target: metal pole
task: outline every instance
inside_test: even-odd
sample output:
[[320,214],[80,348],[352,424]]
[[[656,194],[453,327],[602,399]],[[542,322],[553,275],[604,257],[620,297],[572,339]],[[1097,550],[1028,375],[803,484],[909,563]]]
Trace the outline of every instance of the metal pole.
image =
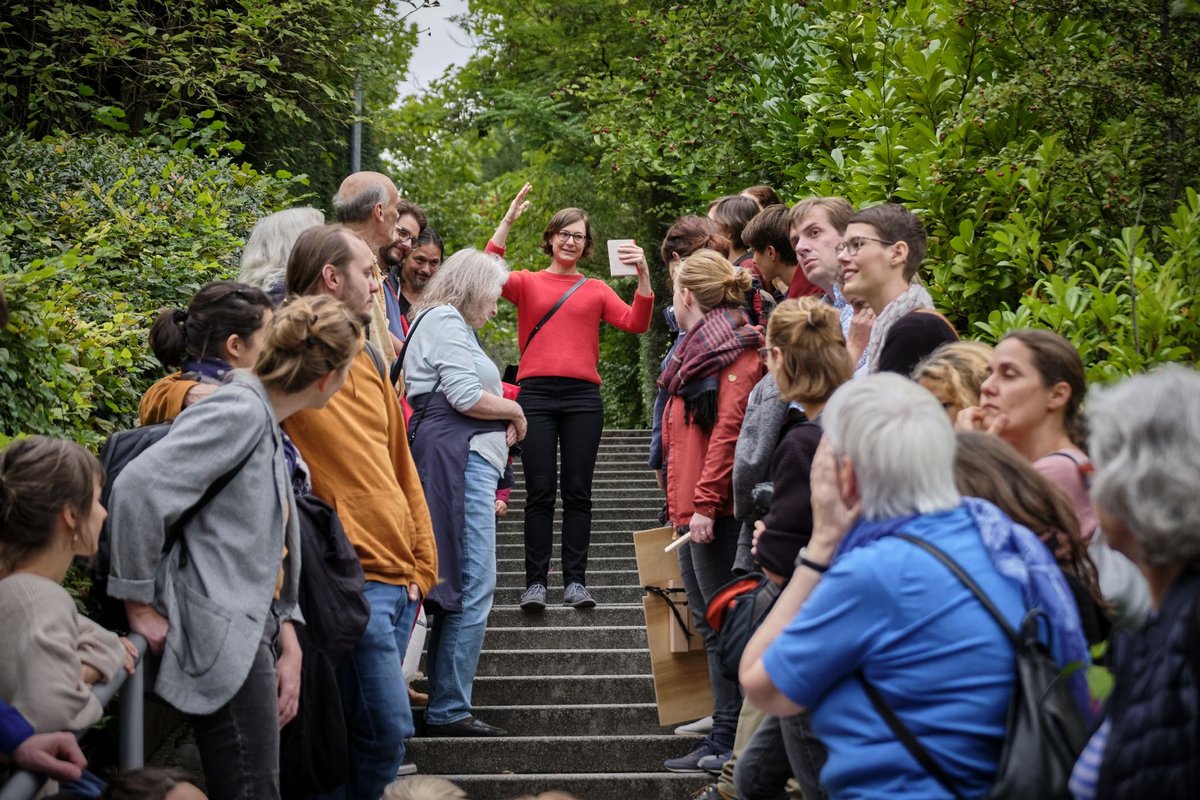
[[118,701],[119,739],[118,766],[121,771],[136,769],[144,767],[144,696],[147,644],[144,638],[136,634],[130,634],[130,639],[138,649],[139,656],[134,673],[127,678],[122,687]]
[[361,76],[356,75],[355,82],[355,118],[351,128],[350,155],[350,172],[355,173],[361,171],[362,129],[361,118],[363,110],[363,105],[361,81]]

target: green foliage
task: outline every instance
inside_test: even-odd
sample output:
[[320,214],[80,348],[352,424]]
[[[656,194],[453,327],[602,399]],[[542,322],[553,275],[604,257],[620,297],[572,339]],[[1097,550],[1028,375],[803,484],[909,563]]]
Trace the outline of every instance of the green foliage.
[[58,434],[95,447],[112,429],[132,424],[141,392],[162,372],[147,348],[144,334],[158,309],[185,304],[198,287],[209,280],[236,275],[236,258],[254,221],[286,204],[295,179],[271,178],[225,159],[204,159],[185,152],[165,152],[112,135],[60,136],[37,141],[12,133],[0,139],[0,150],[8,167],[0,179],[0,277],[12,311],[8,326],[0,334],[0,440],[22,433]]

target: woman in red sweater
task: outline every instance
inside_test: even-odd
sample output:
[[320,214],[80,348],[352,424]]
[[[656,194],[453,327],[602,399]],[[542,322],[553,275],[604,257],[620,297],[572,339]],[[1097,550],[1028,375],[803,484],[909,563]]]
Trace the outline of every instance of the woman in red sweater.
[[[626,304],[604,281],[584,278],[577,263],[591,254],[593,237],[587,212],[575,207],[555,212],[542,235],[542,250],[552,261],[543,271],[511,271],[502,295],[517,307],[520,352],[519,397],[529,428],[521,450],[527,492],[524,526],[527,588],[520,601],[523,609],[544,609],[553,536],[552,525],[559,479],[563,497],[562,550],[564,605],[587,609],[595,605],[585,581],[591,518],[591,484],[605,415],[599,388],[599,325],[603,321],[632,334],[648,330],[654,299],[644,253],[637,245],[622,245],[619,258],[638,270],[638,286],[632,306]],[[486,250],[503,256],[508,230],[529,205],[525,198],[532,187],[527,183],[514,199]],[[572,293],[531,342],[534,329],[568,291]],[[561,469],[555,464],[561,453]]]
[[751,325],[741,307],[752,280],[747,270],[736,270],[726,258],[711,250],[699,250],[675,267],[674,310],[681,329],[687,332],[657,381],[669,394],[663,417],[663,446],[666,465],[667,510],[671,525],[690,530],[690,542],[679,549],[680,565],[691,611],[708,646],[710,679],[714,695],[713,730],[688,754],[664,762],[669,771],[696,772],[703,770],[700,760],[709,757],[722,764],[730,755],[742,697],[737,683],[724,678],[715,659],[715,633],[704,624],[704,606],[717,589],[730,580],[740,527],[733,513],[732,473],[735,447],[751,390],[764,374],[757,350],[764,343],[760,329]]

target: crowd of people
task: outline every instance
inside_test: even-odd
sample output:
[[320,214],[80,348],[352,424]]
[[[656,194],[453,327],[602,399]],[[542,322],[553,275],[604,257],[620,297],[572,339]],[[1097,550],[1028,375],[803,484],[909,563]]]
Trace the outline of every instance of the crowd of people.
[[[1061,788],[1075,797],[1200,797],[1200,521],[1189,493],[1200,481],[1200,372],[1179,365],[1088,392],[1085,367],[1069,340],[1047,330],[1014,329],[995,346],[963,340],[920,281],[927,234],[918,216],[896,203],[855,209],[841,197],[816,197],[786,207],[769,187],[755,186],[674,221],[658,249],[673,292],[663,311],[673,338],[660,366],[649,461],[665,497],[664,518],[684,540],[677,550],[689,611],[707,646],[713,714],[679,730],[703,735],[664,769],[717,776],[698,798],[973,797],[989,794],[1008,748],[1020,650],[1010,631],[1038,638],[1057,672],[1081,732]],[[206,283],[184,308],[162,310],[149,333],[152,350],[169,373],[143,395],[140,423],[172,423],[162,439],[110,475],[79,445],[43,436],[17,440],[0,455],[0,743],[19,765],[57,777],[74,797],[113,791],[85,767],[70,731],[93,725],[102,713],[90,687],[133,665],[133,644],[82,615],[61,583],[74,559],[95,555],[104,529],[111,561],[103,586],[156,658],[154,693],[189,719],[211,798],[417,796],[405,742],[415,735],[413,697],[425,702],[425,735],[495,737],[507,732],[473,714],[472,691],[496,584],[496,531],[520,457],[525,481],[525,586],[519,606],[533,614],[549,605],[555,505],[561,488],[561,604],[583,610],[602,602],[587,589],[592,479],[604,418],[598,367],[601,322],[635,335],[647,331],[656,304],[644,250],[621,243],[615,257],[638,276],[631,303],[579,268],[596,244],[587,211],[569,207],[552,214],[540,238],[544,268],[510,270],[505,261],[508,234],[530,208],[528,183],[517,193],[485,247],[447,254],[424,209],[402,198],[384,174],[350,174],[332,200],[337,223],[306,207],[265,216],[247,239],[239,280]],[[745,646],[736,676],[718,660],[721,635],[704,612],[732,577],[759,572],[778,597]],[[520,361],[502,374],[478,338],[504,298],[516,307]],[[408,686],[427,616],[427,698]],[[1085,677],[1095,658],[1113,674],[1111,697],[1094,696]],[[302,782],[280,762],[306,766]]]

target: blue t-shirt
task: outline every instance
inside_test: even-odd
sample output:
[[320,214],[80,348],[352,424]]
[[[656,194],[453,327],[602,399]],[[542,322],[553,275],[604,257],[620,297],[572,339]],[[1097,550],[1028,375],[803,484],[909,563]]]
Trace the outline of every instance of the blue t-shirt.
[[[831,798],[947,798],[949,794],[909,754],[871,704],[855,673],[859,668],[967,798],[984,794],[997,770],[1015,672],[1015,652],[991,615],[942,563],[910,542],[889,535],[840,556],[819,582],[797,616],[765,652],[762,663],[775,686],[791,700],[811,710],[813,729],[830,751],[820,779]],[[900,529],[935,544],[961,565],[1015,627],[1025,613],[1019,585],[996,572],[967,510],[961,506],[953,510],[919,517]]]

